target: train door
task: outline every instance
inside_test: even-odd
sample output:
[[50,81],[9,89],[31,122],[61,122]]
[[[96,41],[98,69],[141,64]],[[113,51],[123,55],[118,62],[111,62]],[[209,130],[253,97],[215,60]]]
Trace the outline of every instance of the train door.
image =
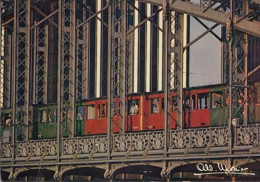
[[162,97],[161,99],[160,95],[153,95],[149,97],[148,106],[149,110],[148,123],[148,130],[159,130],[164,128],[163,114],[162,109]]
[[82,106],[77,106],[76,111],[76,123],[75,132],[76,136],[81,136],[85,134],[84,130],[85,126],[85,112],[86,106],[84,105],[80,105]]
[[226,100],[230,97],[227,96],[227,99],[224,98],[224,90],[222,89],[212,89],[210,93],[210,126],[224,126],[225,124],[227,114],[228,110],[228,108],[226,104]]
[[183,128],[189,128],[190,126],[190,122],[191,106],[190,95],[187,91],[187,93],[185,93],[184,100],[184,107],[183,111],[184,115],[184,124]]
[[88,103],[86,106],[86,113],[85,128],[85,135],[95,134],[96,133],[95,128],[96,111],[96,107],[95,103]]
[[104,102],[106,101],[99,101],[97,104],[97,119],[94,124],[95,126],[95,134],[102,134],[107,133],[107,103]]
[[198,125],[197,110],[197,95],[196,91],[192,91],[194,92],[191,92],[190,97],[190,107],[189,120],[188,118],[189,122],[189,127],[196,127]]
[[128,108],[127,125],[127,131],[136,131],[143,130],[143,124],[140,117],[140,97],[136,96],[137,97],[130,98],[132,99],[128,101]]
[[192,120],[190,127],[204,127],[209,126],[209,122],[210,118],[209,113],[210,115],[209,106],[209,93],[205,93],[205,91],[198,91],[196,97],[197,95],[196,101],[197,99],[196,109],[192,111],[193,113],[194,114],[190,116],[194,118],[190,119]]

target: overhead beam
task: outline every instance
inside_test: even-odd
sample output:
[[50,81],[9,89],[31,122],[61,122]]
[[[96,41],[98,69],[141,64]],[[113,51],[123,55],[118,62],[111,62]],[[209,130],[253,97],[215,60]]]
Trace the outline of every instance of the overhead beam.
[[[175,0],[169,5],[170,9],[179,12],[198,17],[221,24],[225,26],[228,13],[217,11],[212,9],[208,9],[206,12],[203,12],[200,6],[200,4],[194,4],[190,2],[179,0]],[[260,37],[260,25],[254,22],[251,22],[245,19],[244,20],[237,22],[239,23],[234,22],[234,28],[245,33],[247,33],[255,36]],[[138,1],[146,3],[151,3],[155,5],[162,6],[163,2],[163,0],[136,0]],[[236,16],[235,15],[234,20],[238,20],[240,19]]]

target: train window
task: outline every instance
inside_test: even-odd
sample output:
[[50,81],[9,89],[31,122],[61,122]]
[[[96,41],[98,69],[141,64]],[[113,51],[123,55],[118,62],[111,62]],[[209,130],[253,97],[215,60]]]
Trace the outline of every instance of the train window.
[[129,108],[128,106],[129,110],[129,114],[131,115],[134,115],[139,114],[139,100],[133,100],[129,101]]
[[159,99],[157,98],[153,98],[155,99],[151,99],[151,113],[159,113]]
[[6,127],[10,127],[12,123],[12,114],[8,114],[6,117],[5,113],[3,116],[2,114],[1,121],[2,122],[1,125]]
[[185,107],[186,109],[190,109],[190,99],[188,95],[186,95],[185,98]]
[[98,113],[98,118],[104,118],[106,116],[105,105],[106,104],[98,104],[98,109],[97,107],[98,111],[97,110]]
[[202,94],[198,94],[198,109],[205,109],[209,108],[209,94],[207,93],[200,93]]
[[50,110],[48,113],[48,122],[51,123],[55,123],[56,121],[56,110]]
[[75,118],[79,121],[80,121],[84,120],[85,116],[85,107],[83,106],[81,106],[77,108],[77,118]]
[[43,110],[41,113],[41,122],[43,123],[47,123],[47,111]]
[[194,93],[191,98],[192,105],[191,103],[192,108],[190,109],[194,110],[197,109],[196,106],[196,101]]
[[164,98],[162,98],[162,112],[164,112]]
[[215,92],[213,93],[212,94],[212,98],[211,107],[214,108],[219,108],[223,107],[223,96],[222,92]]
[[87,113],[88,111],[87,115],[87,119],[94,119],[95,117],[95,106],[93,103],[92,105],[88,105],[87,108]]

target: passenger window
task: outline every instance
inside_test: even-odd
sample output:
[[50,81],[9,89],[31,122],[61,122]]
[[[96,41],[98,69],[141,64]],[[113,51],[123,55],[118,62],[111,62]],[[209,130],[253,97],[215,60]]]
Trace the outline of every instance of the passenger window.
[[191,107],[192,110],[196,109],[196,104],[195,100],[196,102],[195,95],[192,95],[192,101],[191,99],[192,105],[192,109]]
[[190,109],[190,100],[188,95],[186,95],[185,98],[185,107],[186,109]]
[[47,111],[43,110],[41,113],[41,122],[43,123],[47,123]]
[[87,115],[87,119],[95,119],[95,106],[93,103],[92,105],[88,105],[87,108],[87,113],[88,111]]
[[129,113],[128,111],[129,115],[134,115],[139,114],[139,100],[132,100],[130,101],[129,102]]
[[159,113],[159,99],[157,98],[153,98],[155,99],[151,99],[151,113]]
[[105,110],[105,104],[99,104],[98,107],[98,118],[104,118],[105,116],[106,111]]
[[211,107],[214,108],[219,108],[223,107],[223,102],[222,104],[223,100],[223,96],[222,92],[216,92],[212,93],[212,98]]
[[200,93],[202,94],[198,94],[198,109],[205,109],[209,108],[209,94],[207,93]]
[[79,121],[80,121],[84,120],[85,116],[85,106],[81,106],[77,108],[77,118],[75,118]]
[[56,110],[50,110],[48,113],[48,122],[51,123],[55,123],[56,121]]
[[162,112],[164,112],[164,98],[162,98]]
[[12,114],[7,114],[7,116],[4,114],[2,117],[2,121],[1,119],[2,123],[1,122],[2,126],[9,127],[11,126],[12,122]]

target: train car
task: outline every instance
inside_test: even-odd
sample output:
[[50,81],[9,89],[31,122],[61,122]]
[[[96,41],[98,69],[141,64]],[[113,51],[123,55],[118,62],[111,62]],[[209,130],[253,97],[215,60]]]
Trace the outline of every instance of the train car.
[[[38,109],[35,109],[36,117],[35,121],[34,121],[37,125],[37,130],[38,135],[35,137],[39,139],[44,138],[56,138],[57,136],[57,105],[55,104],[49,104],[51,105],[39,106],[34,106]],[[64,113],[64,118],[62,123],[61,126],[62,127],[61,132],[63,137],[68,137],[70,134],[70,129],[69,131],[70,125],[70,121],[69,123],[68,118],[70,118],[69,114],[70,114],[68,107],[65,106],[63,111]]]
[[[12,108],[4,108],[6,109],[1,109],[1,126],[0,135],[2,138],[4,142],[9,142],[11,139],[13,124],[12,117],[13,119]],[[18,141],[23,141],[25,138],[25,132],[26,124],[23,122],[24,120],[25,115],[21,108],[18,107],[16,111],[16,122],[17,124],[15,128],[15,134]],[[34,111],[34,107],[32,105],[29,109],[29,121],[28,125],[29,129],[29,139],[33,139],[35,137],[35,133],[38,131],[35,129],[35,125],[33,124],[34,114],[33,116]]]
[[[87,100],[83,102],[76,105],[76,117],[75,132],[77,136],[89,135],[98,134],[103,134],[107,133],[107,123],[108,117],[107,106],[108,102],[106,98],[101,98],[99,99],[95,99]],[[114,99],[112,106],[113,107],[112,126],[112,130],[115,134],[116,133],[120,132],[122,129],[119,122],[120,117],[119,114],[119,110],[116,109],[119,108],[119,101],[118,99]]]

